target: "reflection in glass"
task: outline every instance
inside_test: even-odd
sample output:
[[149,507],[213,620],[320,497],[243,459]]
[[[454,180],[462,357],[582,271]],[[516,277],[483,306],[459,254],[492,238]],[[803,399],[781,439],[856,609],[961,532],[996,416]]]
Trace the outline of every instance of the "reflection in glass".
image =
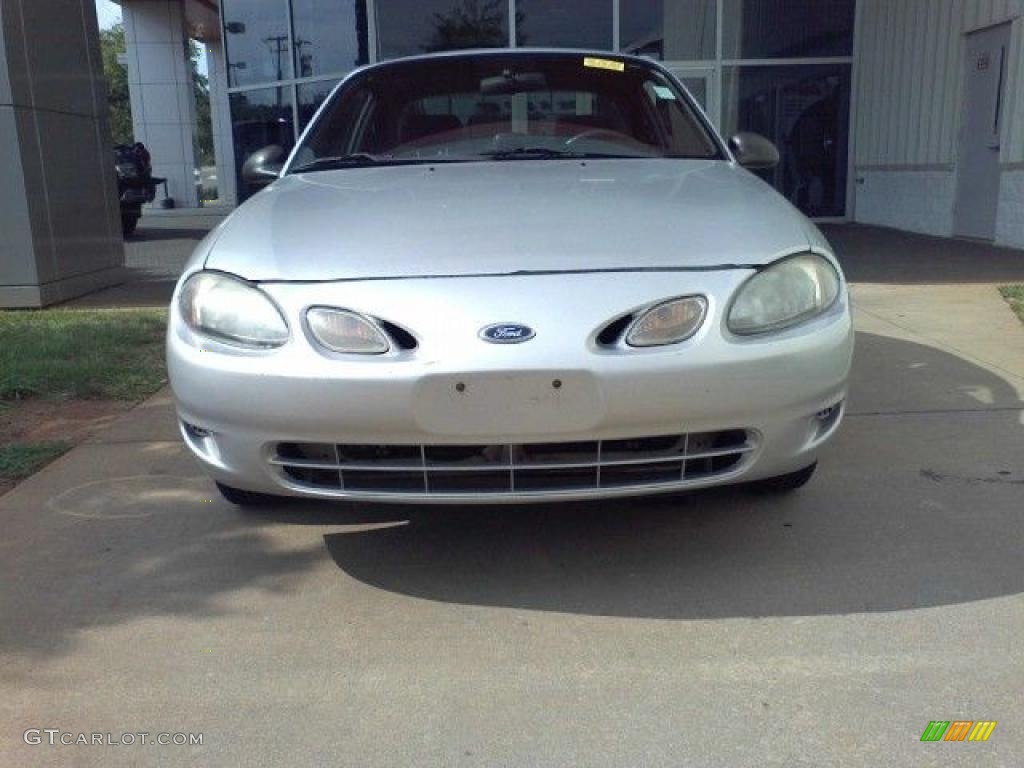
[[232,93],[229,97],[235,150],[235,165],[237,177],[239,203],[252,195],[256,190],[245,183],[240,175],[245,161],[254,152],[269,145],[277,144],[290,151],[295,141],[291,95],[291,88],[279,87]]
[[256,2],[249,0],[222,0],[222,17],[224,21],[225,47],[230,86],[238,86],[292,78],[291,50],[286,0],[263,0]]
[[376,0],[376,21],[379,58],[386,59],[452,49],[506,47],[508,43],[508,0]]
[[328,74],[341,74],[368,62],[368,34],[366,0],[292,0],[295,64],[296,77],[302,78]]
[[322,103],[330,94],[338,82],[336,80],[324,81],[299,85],[297,89],[297,99],[299,118],[299,131],[304,130]]
[[704,77],[693,77],[681,76],[680,80],[684,86],[702,109],[707,110],[707,79]]
[[822,56],[852,56],[855,0],[723,0],[723,58],[780,58]]
[[757,132],[775,141],[783,161],[774,169],[761,175],[805,213],[812,216],[841,216],[845,214],[850,93],[850,64],[757,67],[725,67],[723,73],[724,132],[727,137],[741,130]]
[[620,0],[620,47],[623,52],[668,61],[697,60],[715,59],[716,31],[716,0]]
[[559,47],[573,47],[611,50],[613,45],[613,13],[611,0],[516,0],[516,46]]

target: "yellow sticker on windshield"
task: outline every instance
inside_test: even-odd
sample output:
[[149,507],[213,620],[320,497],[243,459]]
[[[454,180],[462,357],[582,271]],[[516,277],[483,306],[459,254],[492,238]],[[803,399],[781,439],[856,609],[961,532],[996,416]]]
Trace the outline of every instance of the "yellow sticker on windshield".
[[582,64],[586,67],[603,69],[620,72],[623,72],[625,68],[624,62],[593,57],[585,57]]

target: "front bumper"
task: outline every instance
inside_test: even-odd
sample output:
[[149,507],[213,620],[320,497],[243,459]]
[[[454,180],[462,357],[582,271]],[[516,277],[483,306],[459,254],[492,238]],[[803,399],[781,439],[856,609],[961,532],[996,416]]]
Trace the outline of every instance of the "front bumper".
[[[752,480],[793,472],[811,463],[840,422],[854,337],[846,295],[824,317],[772,337],[737,339],[723,329],[723,304],[750,271],[726,270],[688,273],[399,280],[374,283],[267,284],[262,287],[278,302],[292,329],[292,341],[274,352],[241,352],[193,335],[173,310],[168,335],[168,365],[185,441],[214,479],[236,488],[274,494],[426,503],[509,502],[630,496]],[[343,482],[314,482],[318,475],[290,472],[286,445],[334,446],[334,452],[297,457],[311,469],[337,473],[344,461],[338,446],[408,446],[400,468],[412,475],[427,470],[430,452],[444,446],[474,446],[471,452],[495,458],[488,472],[508,471],[537,444],[594,444],[597,458],[568,464],[605,465],[600,446],[628,439],[682,436],[678,456],[659,457],[659,462],[678,462],[679,475],[652,470],[651,481],[635,476],[627,485],[609,486],[577,479],[564,488],[553,482],[525,488],[515,482],[470,490],[432,489],[429,479],[405,488],[386,485],[354,487]],[[674,346],[641,350],[607,350],[596,346],[593,334],[618,313],[665,298],[695,293],[709,296],[709,316],[695,337]],[[380,317],[414,332],[421,344],[413,351],[373,358],[329,354],[312,345],[304,330],[303,311],[314,304],[340,306]],[[688,456],[685,436],[736,432],[747,435],[738,459],[715,472],[687,472]],[[478,329],[496,321],[527,321],[538,337],[520,345],[491,345],[477,338]]]

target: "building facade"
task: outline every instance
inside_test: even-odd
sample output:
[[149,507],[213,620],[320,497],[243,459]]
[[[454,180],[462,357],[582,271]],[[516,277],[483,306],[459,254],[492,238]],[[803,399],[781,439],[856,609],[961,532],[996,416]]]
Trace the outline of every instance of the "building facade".
[[[850,111],[856,16],[856,0],[467,0],[220,0],[236,170],[246,155],[268,143],[291,144],[339,79],[359,65],[426,52],[463,47],[517,47],[528,46],[588,48],[638,54],[660,60],[684,81],[715,123],[728,134],[741,129],[763,132],[782,147],[784,162],[766,179],[813,216],[846,218],[848,206]],[[240,199],[252,192],[238,179]]]
[[34,0],[30,3],[4,2],[0,2],[0,241],[0,307],[35,307],[67,299],[123,279],[124,255],[105,92],[93,0]]
[[[760,132],[778,144],[783,161],[764,178],[806,213],[820,219],[850,220],[942,236],[966,236],[1024,249],[1024,0],[121,0],[128,48],[126,54],[135,136],[150,147],[156,174],[168,179],[168,194],[182,207],[198,205],[194,112],[186,41],[200,39],[208,48],[217,185],[221,202],[232,206],[252,194],[238,174],[247,155],[268,144],[292,145],[336,83],[357,67],[402,56],[452,48],[545,46],[599,49],[652,57],[676,73],[726,136],[740,129]],[[82,210],[47,173],[83,179],[106,155],[99,143],[82,155],[83,143],[40,144],[23,113],[31,112],[42,130],[65,113],[83,118],[82,131],[105,132],[104,110],[91,107],[95,86],[83,83],[98,72],[92,0],[37,0],[0,5],[0,130],[19,150],[5,160],[8,178],[22,179],[18,200],[6,213],[34,255],[0,259],[0,296],[17,294],[28,303],[68,294],[114,275],[121,260],[107,188],[101,182],[91,197],[105,208],[91,211],[79,234],[62,229]],[[85,250],[87,267],[61,253],[66,243]],[[51,208],[67,203],[67,215]]]
[[1024,249],[1024,32],[1021,0],[862,0],[856,52],[852,166],[855,174],[855,208],[847,215],[859,221],[941,236],[966,236]]

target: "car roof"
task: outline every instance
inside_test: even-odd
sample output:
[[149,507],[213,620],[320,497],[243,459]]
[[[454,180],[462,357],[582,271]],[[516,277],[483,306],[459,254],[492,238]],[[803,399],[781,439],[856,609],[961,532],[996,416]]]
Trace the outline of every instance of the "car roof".
[[515,48],[482,48],[460,49],[426,53],[388,59],[361,68],[362,71],[407,63],[461,58],[486,57],[507,57],[511,58],[541,55],[550,55],[564,57],[579,57],[612,58],[629,63],[634,63],[658,67],[660,62],[646,57],[597,49],[536,47],[519,47]]

